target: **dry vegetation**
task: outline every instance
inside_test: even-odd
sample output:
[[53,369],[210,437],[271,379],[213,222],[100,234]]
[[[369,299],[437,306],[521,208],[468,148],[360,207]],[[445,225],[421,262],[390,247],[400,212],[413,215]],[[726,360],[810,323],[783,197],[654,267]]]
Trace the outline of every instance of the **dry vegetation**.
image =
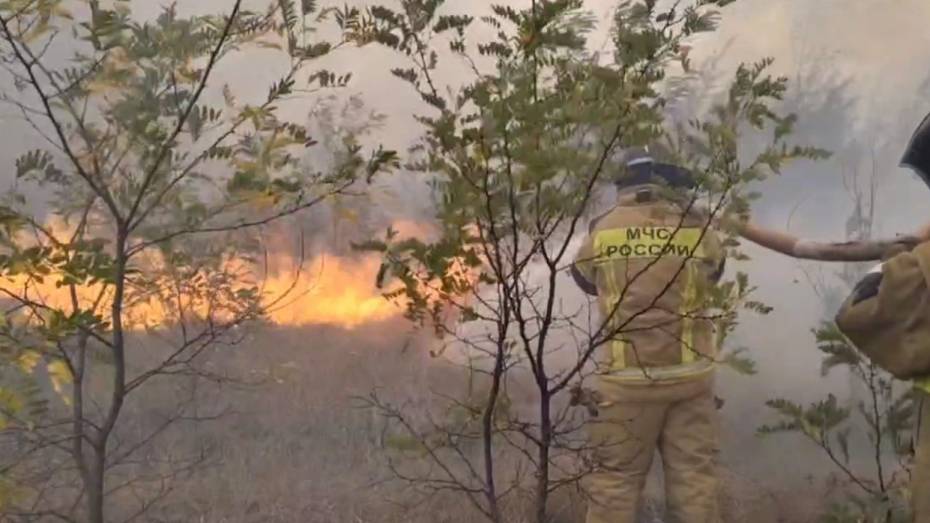
[[[138,522],[386,522],[484,522],[458,491],[425,492],[396,478],[390,459],[399,455],[395,428],[358,401],[377,389],[380,398],[406,405],[412,423],[427,426],[431,414],[440,411],[444,396],[461,397],[467,385],[467,372],[443,360],[427,356],[434,342],[426,333],[411,333],[409,324],[401,320],[371,321],[353,329],[283,326],[287,319],[273,318],[279,325],[246,330],[235,345],[216,344],[201,355],[205,368],[166,372],[139,394],[129,397],[112,435],[108,432],[97,439],[111,442],[111,455],[99,451],[101,462],[129,457],[106,476],[108,521],[123,521],[135,514]],[[767,460],[747,450],[761,447],[733,443],[751,439],[756,422],[734,408],[722,411],[727,420],[721,457],[722,495],[725,522],[812,522],[828,502],[844,493],[824,479],[830,473],[773,480],[762,465],[736,466],[763,461],[803,462],[818,452],[799,440],[766,446]],[[75,466],[53,451],[36,459],[35,471],[52,470],[63,475],[48,482],[49,496],[80,500]],[[126,352],[130,376],[165,361],[166,349],[155,332],[144,337],[131,332]],[[585,498],[578,490],[562,489],[551,500],[552,523],[582,522]],[[503,521],[518,523],[533,521],[532,477],[528,477],[526,489],[502,499]],[[98,362],[96,382],[87,381],[87,398],[101,398],[112,376],[106,362]],[[643,521],[658,519],[661,481],[658,467],[649,486],[650,500]],[[758,410],[763,412],[766,387],[750,380],[739,389]],[[532,409],[539,403],[530,384],[521,391],[509,391],[516,409]],[[509,446],[495,461],[502,478],[515,475],[517,457]],[[309,308],[338,309],[333,298],[291,304],[309,317]],[[271,2],[285,14],[281,34],[295,30],[297,18],[282,11],[292,2]],[[55,174],[50,156],[32,156],[34,170]],[[13,431],[0,452],[12,457],[22,435]],[[346,269],[345,276],[369,282],[374,276],[362,273],[373,267],[363,263],[358,273]],[[294,144],[302,147],[312,142],[300,127],[285,127],[295,130]],[[393,164],[396,157],[378,149],[373,165]],[[356,306],[342,279],[336,280],[348,306]],[[361,295],[375,310],[384,305],[379,296]],[[812,116],[804,98],[797,102],[810,121],[830,121]],[[480,445],[455,447],[477,458]],[[284,92],[282,82],[272,89],[268,104]],[[299,199],[278,218],[307,206]],[[404,454],[407,466],[429,467],[427,462],[410,464],[410,452]],[[90,423],[85,412],[77,412],[78,425]],[[48,419],[67,419],[68,412],[58,412]],[[315,56],[322,48],[312,48],[300,56]],[[846,109],[825,105],[824,114]],[[15,42],[24,36],[7,33],[7,40]],[[45,521],[40,516],[11,521]],[[435,104],[436,92],[423,97]],[[156,173],[157,165],[139,171]],[[161,144],[162,138],[154,135],[151,142]],[[176,127],[181,132],[185,116]]]
[[[175,424],[139,455],[140,465],[121,471],[137,478],[154,477],[153,472],[189,468],[167,481],[161,479],[137,483],[138,493],[153,494],[164,490],[166,495],[145,513],[142,521],[161,522],[400,523],[476,523],[483,520],[456,491],[431,494],[413,490],[393,476],[386,458],[398,454],[390,445],[392,430],[372,411],[361,407],[357,399],[377,390],[391,401],[414,407],[414,412],[424,413],[438,405],[436,392],[460,393],[466,385],[466,372],[428,356],[429,336],[411,332],[408,324],[400,320],[369,324],[350,331],[332,327],[292,328],[270,327],[247,336],[237,346],[216,348],[227,356],[211,360],[225,363],[209,370],[228,377],[192,387],[194,381],[177,378],[153,385],[144,410],[130,404],[119,440],[130,441],[134,433],[145,434],[163,422],[185,398],[197,393],[196,411],[187,410],[186,415],[203,419]],[[812,488],[807,477],[774,490],[761,479],[742,477],[722,467],[725,522],[811,522],[822,507],[822,498],[809,495]],[[584,498],[579,491],[561,490],[553,501],[553,523],[583,522]],[[650,498],[643,522],[654,522],[661,497],[661,470],[657,467],[647,488]],[[506,521],[529,521],[531,501],[515,495],[505,503]],[[113,513],[129,514],[141,508],[131,489],[112,499]],[[724,448],[721,462],[731,463],[754,458],[730,455]]]

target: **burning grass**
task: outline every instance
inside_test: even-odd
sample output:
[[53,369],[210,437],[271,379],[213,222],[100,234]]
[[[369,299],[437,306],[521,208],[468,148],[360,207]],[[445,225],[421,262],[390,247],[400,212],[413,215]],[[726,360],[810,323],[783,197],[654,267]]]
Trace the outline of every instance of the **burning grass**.
[[[438,392],[455,396],[464,392],[466,376],[462,369],[427,355],[433,341],[413,331],[400,317],[400,307],[385,300],[373,284],[381,262],[377,255],[323,255],[305,262],[297,272],[297,258],[279,253],[271,258],[262,286],[267,296],[287,296],[268,311],[269,322],[253,332],[248,327],[234,345],[217,344],[202,355],[204,380],[181,374],[153,381],[143,394],[128,402],[114,441],[116,453],[139,444],[139,455],[112,470],[111,485],[130,481],[133,487],[114,494],[110,504],[114,521],[139,509],[141,497],[164,496],[158,504],[146,510],[145,522],[226,522],[467,523],[483,521],[456,493],[444,492],[425,499],[395,480],[385,465],[390,429],[374,411],[360,409],[353,398],[378,390],[385,399],[404,404],[415,417],[439,408]],[[729,473],[725,498],[727,521],[807,521],[817,506],[778,503],[780,497],[811,488],[803,481],[778,495]],[[136,373],[158,362],[169,349],[163,342],[172,335],[164,300],[147,300],[140,295],[128,312],[136,328],[130,346],[130,370]],[[54,279],[21,281],[14,278],[2,284],[13,291],[26,288],[49,304],[66,308],[72,303],[68,289],[56,286]],[[554,523],[582,522],[584,505],[581,494],[566,488],[553,498]],[[529,521],[529,500],[515,495],[503,504],[509,522]],[[512,399],[521,408],[533,408],[529,387]],[[401,235],[422,235],[418,224],[400,224]],[[99,300],[99,289],[86,288],[79,300]],[[177,416],[182,405],[181,417],[162,431],[165,421]],[[228,270],[247,270],[229,260]],[[148,443],[146,435],[157,431],[159,438]],[[723,453],[725,460],[738,461],[744,458]],[[653,480],[649,492],[656,493],[660,484]],[[197,311],[196,299],[183,306]],[[498,465],[506,470],[508,456]]]
[[[324,325],[352,328],[367,322],[385,321],[401,314],[400,306],[385,300],[374,282],[382,260],[377,254],[340,256],[323,253],[308,260],[282,249],[268,252],[253,262],[234,249],[223,254],[216,267],[205,264],[180,270],[158,250],[145,250],[133,260],[133,275],[128,278],[123,319],[124,324],[131,330],[142,331],[161,329],[186,321],[210,317],[215,321],[230,321],[244,313],[238,292],[253,287],[260,293],[267,319],[278,326],[293,327]],[[53,261],[46,266],[36,267],[22,266],[18,272],[0,276],[0,289],[6,297],[68,312],[78,309],[107,315],[113,296],[113,286],[92,281],[73,287],[62,284],[68,276],[63,264]],[[71,245],[75,227],[53,216],[24,245],[46,245],[53,249],[50,257],[77,252]],[[396,226],[403,236],[421,233],[414,222],[399,222]],[[286,245],[278,233],[269,243],[275,246]]]

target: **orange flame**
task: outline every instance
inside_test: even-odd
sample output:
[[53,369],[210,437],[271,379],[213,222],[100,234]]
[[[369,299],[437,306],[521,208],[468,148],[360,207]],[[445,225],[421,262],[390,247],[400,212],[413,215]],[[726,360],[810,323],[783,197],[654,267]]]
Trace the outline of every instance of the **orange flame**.
[[279,274],[270,278],[265,282],[265,292],[272,297],[283,296],[282,303],[269,311],[269,319],[278,325],[300,326],[316,324],[329,324],[351,329],[367,322],[386,320],[398,314],[399,310],[397,306],[388,302],[373,285],[382,260],[375,256],[368,256],[358,259],[327,257],[316,259],[307,265],[312,269],[301,274],[295,283],[292,275]]
[[[366,323],[387,320],[402,313],[401,307],[386,300],[375,286],[375,278],[382,261],[378,254],[355,256],[322,256],[304,263],[300,271],[293,270],[297,262],[289,255],[277,255],[270,263],[271,274],[256,279],[254,269],[234,260],[227,260],[223,267],[225,272],[248,277],[248,272],[261,289],[263,298],[268,305],[267,318],[275,324],[285,326],[303,326],[323,323],[350,329]],[[223,313],[216,313],[214,306],[222,300],[211,302],[211,298],[200,295],[185,294],[183,290],[172,297],[156,294],[129,293],[122,320],[126,328],[137,330],[158,328],[170,323],[172,319],[192,315],[204,317],[211,313],[224,317]],[[7,297],[18,296],[47,307],[68,312],[73,311],[71,288],[57,286],[60,276],[52,274],[40,281],[27,275],[0,278],[0,288]],[[80,309],[93,309],[107,318],[113,290],[99,285],[75,286],[74,292]],[[425,237],[432,233],[427,227],[416,222],[400,221],[392,225],[401,237]],[[45,224],[46,230],[60,240],[69,238],[73,229],[56,218]],[[155,254],[149,254],[143,263],[153,266],[163,266],[163,260]]]

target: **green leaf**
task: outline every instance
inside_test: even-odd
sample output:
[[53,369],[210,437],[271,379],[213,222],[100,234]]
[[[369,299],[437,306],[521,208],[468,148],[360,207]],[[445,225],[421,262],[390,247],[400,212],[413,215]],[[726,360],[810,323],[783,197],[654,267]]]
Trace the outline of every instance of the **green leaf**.
[[15,365],[24,373],[28,374],[33,372],[37,366],[42,360],[43,356],[41,352],[36,350],[26,349],[21,352],[14,362]]
[[55,359],[47,365],[47,370],[54,390],[64,402],[67,405],[71,405],[71,398],[69,393],[65,390],[64,386],[73,383],[73,376],[69,367],[65,361],[60,359]]
[[740,356],[749,350],[745,348],[739,348],[726,354],[724,358],[724,363],[731,368],[740,374],[747,375],[753,375],[757,374],[756,362],[750,358]]
[[43,183],[62,183],[64,180],[64,173],[54,165],[54,161],[51,154],[43,150],[34,150],[26,153],[18,158],[15,163],[16,169],[16,178],[23,178],[33,177]]

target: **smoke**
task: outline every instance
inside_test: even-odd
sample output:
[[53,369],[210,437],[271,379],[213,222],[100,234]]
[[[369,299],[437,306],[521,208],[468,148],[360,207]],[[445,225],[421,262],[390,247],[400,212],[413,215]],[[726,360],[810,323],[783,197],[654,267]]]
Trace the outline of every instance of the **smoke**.
[[[781,2],[738,2],[725,11],[720,31],[701,40],[694,51],[695,59],[715,62],[719,77],[726,78],[740,62],[754,61],[763,56],[775,57],[773,71],[788,78],[791,84],[782,109],[799,115],[795,142],[832,150],[833,158],[819,163],[800,162],[760,186],[763,197],[754,208],[754,219],[764,225],[789,230],[797,236],[836,240],[846,238],[847,220],[854,207],[850,184],[866,190],[875,182],[875,236],[886,236],[912,231],[930,217],[926,187],[909,172],[897,166],[908,137],[930,107],[930,77],[925,66],[930,56],[927,34],[921,23],[930,12],[930,4],[904,0],[890,9],[876,1],[832,2],[785,1]],[[733,466],[755,476],[761,470],[774,484],[829,468],[822,456],[810,455],[810,459],[782,460],[782,450],[803,448],[791,437],[763,443],[749,437],[755,426],[766,418],[762,400],[778,396],[802,402],[812,401],[832,392],[843,400],[851,394],[849,378],[836,370],[825,380],[820,374],[820,355],[815,349],[810,328],[834,313],[811,288],[809,277],[835,282],[830,273],[841,268],[793,260],[749,247],[751,261],[730,266],[749,273],[759,298],[775,308],[767,317],[745,315],[732,343],[747,346],[759,364],[759,375],[751,379],[722,373],[719,392],[727,401],[724,411],[725,447]],[[738,456],[755,456],[752,461],[733,459]]]
[[[930,4],[924,0],[900,0],[891,6],[884,0],[742,0],[724,9],[719,31],[696,39],[692,57],[710,82],[687,103],[699,113],[725,87],[739,63],[770,56],[776,59],[772,72],[789,77],[789,93],[782,108],[799,114],[795,142],[831,149],[835,156],[821,163],[800,162],[760,186],[763,196],[754,209],[754,218],[765,226],[790,229],[795,235],[837,240],[846,236],[846,220],[854,205],[842,180],[852,177],[866,184],[874,174],[876,182],[876,236],[910,231],[930,218],[927,188],[896,163],[912,130],[930,108],[927,66],[930,61],[930,35],[924,24],[930,17]],[[755,455],[755,466],[768,469],[772,477],[796,477],[824,465],[820,460],[782,460],[779,450],[750,438],[756,424],[765,418],[764,398],[779,396],[808,402],[830,391],[848,395],[848,380],[839,374],[823,380],[810,329],[829,314],[808,284],[808,273],[825,272],[827,279],[832,268],[802,263],[748,246],[751,261],[731,264],[729,270],[745,270],[758,288],[756,297],[775,308],[768,317],[745,316],[731,343],[748,347],[759,364],[759,375],[751,379],[721,372],[720,395],[727,401],[724,411],[727,457]],[[322,61],[318,66],[354,74],[349,92],[357,94],[366,106],[386,115],[383,128],[366,139],[403,151],[421,132],[412,115],[426,110],[416,94],[388,71],[404,62],[390,51],[372,46],[361,50],[345,49]],[[287,64],[265,51],[238,56],[219,68],[217,86],[228,82],[243,100],[259,100]],[[401,173],[380,182],[375,192],[393,191],[397,198],[379,203],[396,219],[424,220],[431,216],[427,187],[413,174]],[[39,137],[23,132],[24,124],[5,109],[0,131],[6,138],[0,148],[0,158],[8,167],[24,149],[38,147]],[[595,48],[605,46],[613,0],[591,0],[588,5],[604,22],[591,39]],[[230,0],[182,0],[176,3],[182,14],[229,9]],[[453,61],[440,67],[443,87],[460,85],[467,73],[462,65]],[[492,2],[448,2],[448,10],[476,12],[487,9]],[[584,299],[567,278],[560,281],[567,307]],[[134,5],[144,17],[157,15],[159,3],[137,0]],[[300,100],[281,109],[309,114],[312,109]],[[500,0],[503,5],[526,6],[529,0]],[[358,0],[349,5],[374,3]]]
[[[892,9],[880,2],[865,0],[853,2],[788,0],[780,2],[742,1],[724,9],[719,31],[697,38],[692,57],[707,82],[687,103],[699,114],[720,95],[739,64],[769,56],[775,59],[771,72],[789,79],[789,91],[779,109],[799,115],[794,142],[824,148],[834,153],[828,161],[796,163],[758,187],[763,196],[754,208],[754,219],[763,225],[788,230],[798,236],[837,241],[847,237],[847,221],[854,207],[853,186],[868,192],[874,186],[874,235],[884,237],[911,231],[930,218],[926,186],[897,163],[912,131],[930,108],[930,76],[925,65],[930,59],[930,37],[922,24],[930,13],[930,5],[920,0],[901,1]],[[767,317],[744,315],[730,346],[746,346],[759,366],[759,375],[749,378],[721,371],[719,393],[724,399],[725,460],[741,472],[755,477],[763,469],[774,484],[826,469],[829,465],[813,450],[803,459],[783,460],[783,445],[798,446],[792,436],[763,443],[751,436],[758,425],[768,419],[764,400],[779,396],[804,403],[816,400],[831,392],[844,400],[852,394],[850,378],[837,370],[824,379],[811,328],[835,313],[812,288],[811,280],[836,283],[833,273],[842,267],[798,261],[746,245],[751,261],[729,264],[729,275],[738,270],[747,272],[757,289],[755,297],[775,308]],[[567,309],[583,300],[567,277],[558,284],[566,291],[562,299]],[[613,1],[588,2],[601,20],[608,21]],[[591,39],[597,47],[608,39],[604,25]],[[408,107],[404,105],[394,121],[401,126]],[[384,91],[369,93],[375,101],[383,96]],[[509,5],[522,6],[525,2],[510,1]]]

